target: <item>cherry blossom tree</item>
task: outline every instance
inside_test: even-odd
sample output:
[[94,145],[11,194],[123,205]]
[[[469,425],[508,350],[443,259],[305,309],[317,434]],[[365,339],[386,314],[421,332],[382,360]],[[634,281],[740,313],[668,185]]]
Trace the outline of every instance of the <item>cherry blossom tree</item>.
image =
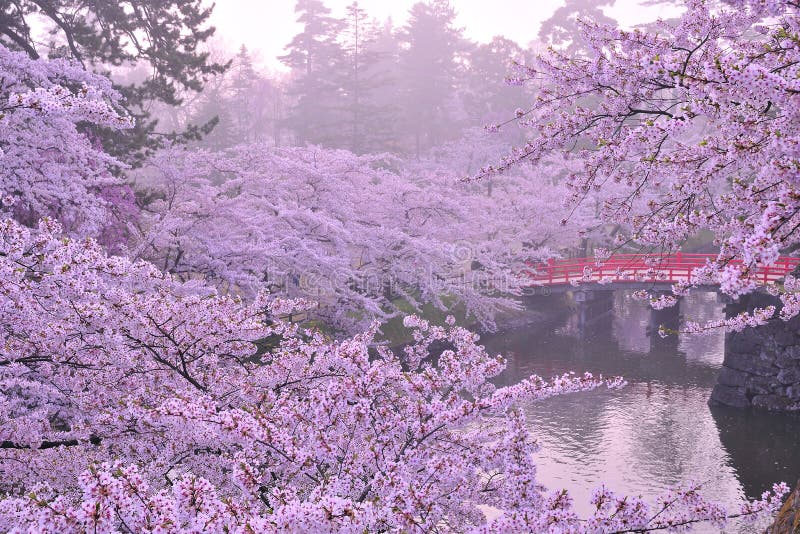
[[[521,410],[528,403],[562,394],[623,385],[621,380],[569,374],[548,379],[535,376],[499,389],[491,384],[505,366],[501,357],[488,354],[475,335],[449,320],[437,327],[413,315],[404,320],[415,342],[396,352],[376,342],[377,322],[356,335],[337,341],[285,318],[315,305],[302,300],[279,298],[260,292],[244,297],[247,276],[233,277],[225,294],[195,278],[194,268],[169,274],[181,262],[164,255],[158,264],[109,254],[90,236],[89,221],[99,220],[105,204],[92,187],[112,161],[79,134],[76,124],[90,120],[121,128],[129,122],[114,111],[112,94],[102,80],[84,79],[76,89],[52,82],[73,71],[78,82],[84,77],[68,63],[27,62],[11,54],[5,79],[38,77],[39,82],[11,94],[2,121],[3,157],[8,168],[0,193],[4,206],[26,207],[31,217],[64,206],[57,214],[85,224],[67,233],[51,216],[31,225],[28,217],[0,220],[0,532],[355,532],[420,530],[446,532],[621,532],[680,528],[702,521],[722,522],[731,515],[753,518],[773,512],[788,488],[782,484],[738,510],[726,510],[706,500],[694,484],[668,493],[654,503],[617,495],[603,486],[595,492],[589,517],[578,517],[567,490],[546,490],[536,481],[536,442]],[[389,235],[402,235],[389,219],[369,218],[372,206],[312,209],[302,202],[314,188],[332,204],[341,197],[325,189],[344,188],[346,180],[328,178],[342,173],[368,192],[352,197],[364,201],[381,198],[370,186],[390,182],[397,194],[435,197],[416,183],[397,180],[391,172],[345,156],[308,151],[289,155],[249,150],[235,158],[193,152],[158,168],[169,176],[167,192],[156,205],[153,225],[165,225],[144,248],[163,239],[175,254],[213,243],[219,267],[211,254],[195,263],[225,274],[230,256],[247,257],[236,248],[261,226],[279,224],[280,218],[259,219],[268,208],[286,215],[286,229],[307,219],[332,227],[329,242],[345,241],[336,212],[378,229],[360,239],[381,239],[381,223]],[[268,246],[302,249],[307,242],[287,229],[287,241]],[[270,196],[260,188],[289,188],[285,198]],[[404,215],[410,204],[398,197],[395,215]],[[170,209],[201,218],[181,220]],[[408,234],[425,245],[427,233]],[[262,171],[272,171],[272,181],[257,178]],[[292,175],[303,171],[312,177],[305,182]],[[208,235],[187,231],[193,222]],[[284,156],[292,163],[263,163]],[[55,189],[62,183],[76,187],[67,191]],[[442,208],[435,200],[425,209]]]
[[[516,148],[498,165],[485,167],[477,174],[484,176],[505,172],[524,161],[536,163],[555,153],[572,158],[581,166],[568,180],[574,205],[595,191],[605,196],[603,218],[628,226],[628,234],[620,234],[620,243],[631,240],[649,249],[673,252],[688,238],[705,229],[713,232],[720,250],[718,260],[694,271],[694,284],[719,283],[723,292],[736,297],[760,285],[756,277],[757,267],[774,263],[782,250],[795,250],[799,241],[798,167],[800,60],[798,4],[792,1],[733,1],[716,8],[702,0],[688,0],[680,20],[662,21],[646,29],[622,30],[582,20],[583,35],[592,53],[577,58],[552,49],[521,68],[511,83],[535,83],[540,90],[530,110],[518,112],[517,120],[534,131],[534,137],[522,147]],[[784,319],[797,315],[800,306],[793,278],[773,291],[782,293]],[[675,287],[678,294],[687,290],[687,286]]]
[[[601,230],[603,223],[598,217],[601,206],[594,197],[574,207],[565,201],[570,197],[565,178],[577,169],[577,161],[555,154],[545,159],[537,166],[519,165],[505,173],[502,180],[489,179],[476,183],[461,183],[459,187],[448,186],[459,203],[473,203],[471,211],[484,214],[480,226],[494,240],[499,235],[508,237],[502,240],[506,250],[519,248],[518,257],[530,261],[578,252],[580,238],[590,235],[601,245],[606,245],[607,238]],[[472,174],[491,162],[506,145],[504,138],[480,129],[470,129],[458,140],[444,144],[433,150],[417,163],[407,164],[408,172],[418,175],[434,173],[441,179],[455,183]]]
[[[589,518],[578,518],[565,491],[547,492],[537,482],[533,456],[537,448],[519,408],[522,403],[603,386],[618,387],[621,381],[567,374],[547,381],[535,375],[511,387],[495,388],[488,381],[504,369],[503,359],[487,354],[473,334],[453,322],[439,328],[411,315],[405,322],[416,340],[399,354],[374,343],[377,326],[338,343],[280,318],[308,306],[308,302],[258,298],[248,305],[189,282],[180,282],[147,263],[106,256],[94,241],[64,239],[55,223],[44,220],[35,233],[6,218],[0,226],[0,298],[4,341],[0,361],[0,474],[0,529],[7,531],[70,532],[252,532],[430,530],[492,532],[527,531],[605,531],[676,526],[706,520],[721,522],[731,513],[703,499],[695,485],[674,491],[653,505],[600,488],[592,499],[596,512]],[[755,517],[775,509],[788,488],[779,485],[759,502],[749,503],[735,514]],[[430,347],[434,343],[446,345],[433,364]],[[488,523],[481,506],[501,511]]]
[[459,183],[460,178],[499,149],[485,133],[473,131],[460,141],[445,145],[418,161],[405,161],[386,155],[357,156],[347,151],[318,148],[277,148],[262,144],[241,145],[224,151],[174,150],[163,153],[138,175],[137,186],[154,199],[146,208],[140,237],[133,247],[134,253],[185,279],[200,276],[224,289],[252,296],[265,286],[275,293],[313,298],[324,305],[315,312],[334,326],[364,328],[373,318],[387,319],[397,315],[405,304],[418,311],[428,302],[441,309],[452,308],[454,302],[465,304],[468,312],[489,329],[498,310],[518,308],[515,298],[529,279],[521,274],[529,263],[574,250],[584,228],[600,228],[597,205],[584,204],[563,224],[564,199],[568,193],[562,180],[569,161],[557,160],[548,169],[523,169],[493,185]]
[[86,72],[80,66],[65,60],[34,60],[22,53],[14,52],[0,46],[0,141],[0,188],[3,192],[2,211],[29,225],[35,225],[39,217],[56,216],[68,231],[81,235],[98,235],[112,216],[114,205],[105,198],[115,194],[113,189],[125,186],[110,171],[120,163],[103,152],[80,128],[78,124],[89,123],[117,129],[129,128],[133,124],[126,116],[118,113],[119,96],[106,78]]
[[365,327],[374,318],[385,319],[399,314],[399,300],[417,309],[427,302],[445,310],[449,298],[466,305],[467,311],[489,327],[496,310],[518,306],[513,298],[523,280],[512,271],[536,251],[519,251],[518,219],[510,218],[497,201],[472,188],[459,185],[455,175],[404,169],[404,163],[389,156],[358,156],[346,151],[311,148],[278,148],[255,143],[219,152],[174,150],[163,154],[141,173],[138,186],[150,190],[156,199],[148,206],[141,238],[134,253],[185,279],[200,276],[229,290],[251,296],[266,284],[273,292],[313,298],[324,305],[317,311],[332,325]]

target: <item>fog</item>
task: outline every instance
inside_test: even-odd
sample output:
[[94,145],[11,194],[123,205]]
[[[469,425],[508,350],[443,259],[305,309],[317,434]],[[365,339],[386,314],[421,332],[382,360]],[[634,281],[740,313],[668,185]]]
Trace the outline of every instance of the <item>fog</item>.
[[[254,55],[257,62],[267,69],[288,70],[276,58],[283,53],[285,46],[302,27],[296,20],[293,1],[287,0],[254,3],[249,0],[226,0],[217,3],[212,20],[218,30],[218,35],[232,51],[244,44]],[[451,3],[456,9],[455,24],[464,28],[464,36],[475,41],[486,43],[496,36],[503,36],[523,46],[529,45],[536,40],[541,23],[553,15],[555,10],[564,5],[564,0],[519,1],[515,0],[481,1],[457,0]],[[666,2],[650,2],[639,0],[598,1],[604,12],[625,27],[630,27],[647,21],[674,16],[679,8]],[[382,23],[390,18],[395,25],[403,26],[406,22],[414,0],[360,0],[359,5],[369,13],[371,17]],[[347,0],[329,0],[326,4],[334,14],[341,16],[351,2]]]
[[[278,146],[311,144],[362,153],[387,151],[417,157],[462,136],[465,131],[512,118],[515,110],[528,107],[532,88],[507,88],[503,78],[514,73],[510,63],[528,58],[550,45],[568,45],[572,51],[580,50],[578,19],[592,20],[627,28],[678,15],[680,8],[668,2],[607,1],[533,2],[393,2],[332,0],[295,6],[291,1],[255,3],[240,0],[218,1],[210,19],[217,31],[206,47],[217,62],[233,61],[227,72],[212,79],[202,94],[189,93],[180,109],[165,109],[155,115],[167,129],[180,130],[189,124],[218,119],[219,124],[203,144],[215,148],[256,140],[270,142]],[[512,133],[505,141],[523,139]],[[357,15],[347,9],[357,7]]]

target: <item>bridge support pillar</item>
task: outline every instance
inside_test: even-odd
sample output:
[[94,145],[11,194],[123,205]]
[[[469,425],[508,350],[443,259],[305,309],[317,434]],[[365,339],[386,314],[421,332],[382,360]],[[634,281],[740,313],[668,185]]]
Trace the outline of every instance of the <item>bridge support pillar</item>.
[[[680,328],[681,320],[682,316],[680,312],[680,307],[682,300],[679,298],[678,302],[673,306],[661,309],[651,309],[647,330],[647,334],[650,338],[651,347],[670,347],[677,346],[679,340],[677,332]],[[666,329],[668,334],[666,337],[662,337],[659,333],[660,328]],[[663,292],[664,294],[672,296],[672,292]]]
[[[710,400],[711,404],[720,404],[744,408],[749,407],[777,411],[800,411],[800,316],[786,322],[776,319],[763,326],[745,329],[741,332],[726,333],[724,362]],[[736,302],[728,303],[725,308],[726,317],[732,317],[743,311],[751,311],[755,308],[777,304],[777,299],[766,294],[754,293],[739,298]]]
[[613,319],[614,299],[614,294],[613,290],[593,290],[589,291],[581,290],[572,291],[572,298],[576,305],[577,321],[577,326],[578,332],[581,337],[592,337],[597,332],[608,333],[611,331]]

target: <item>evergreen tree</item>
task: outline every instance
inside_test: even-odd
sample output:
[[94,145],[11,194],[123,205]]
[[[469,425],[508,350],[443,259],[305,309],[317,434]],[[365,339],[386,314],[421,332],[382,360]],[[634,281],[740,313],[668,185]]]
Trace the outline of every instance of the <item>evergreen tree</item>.
[[208,148],[217,149],[227,148],[240,143],[263,142],[271,139],[275,145],[279,144],[279,122],[283,119],[282,111],[283,92],[276,81],[268,79],[254,68],[252,57],[246,47],[242,46],[231,62],[230,69],[207,87],[203,94],[195,120],[204,121],[216,117],[218,121],[216,128],[203,140],[202,145]]
[[340,63],[341,88],[345,107],[344,119],[349,138],[342,144],[355,153],[385,150],[391,146],[391,135],[392,129],[388,127],[393,121],[396,108],[392,103],[380,97],[380,93],[389,85],[392,79],[390,69],[396,65],[392,60],[392,50],[380,50],[386,47],[386,32],[379,30],[376,23],[368,18],[367,14],[356,1],[347,7],[341,38],[343,57]]
[[292,102],[285,124],[294,132],[296,143],[300,145],[308,143],[331,145],[339,138],[342,104],[343,99],[335,75],[338,61],[344,56],[337,38],[343,23],[330,15],[330,11],[321,0],[298,0],[295,9],[303,29],[286,47],[287,54],[278,58],[292,70],[292,81],[286,92]]
[[399,35],[402,47],[400,59],[400,66],[403,114],[407,134],[410,138],[412,151],[418,156],[422,151],[443,141],[447,132],[452,132],[455,115],[454,96],[458,78],[462,70],[459,62],[466,47],[461,29],[454,26],[455,12],[448,0],[432,0],[425,3],[417,3],[411,9],[408,23]]
[[197,108],[192,115],[192,121],[204,123],[212,120],[216,123],[214,129],[199,142],[204,147],[217,150],[232,146],[236,143],[235,135],[232,129],[231,109],[229,107],[228,89],[229,79],[229,72],[215,78],[208,83],[201,94],[197,104]]
[[231,123],[230,128],[238,142],[253,142],[259,137],[257,133],[258,121],[262,118],[259,113],[261,106],[256,92],[262,80],[261,76],[257,74],[253,66],[252,59],[246,47],[242,45],[232,64],[230,79],[228,110]]
[[[43,56],[71,58],[81,63],[86,69],[107,74],[109,68],[118,66],[143,67],[144,79],[133,84],[121,84],[116,87],[125,97],[124,104],[129,114],[136,119],[134,129],[123,132],[101,127],[94,128],[101,138],[106,149],[128,163],[139,164],[147,154],[158,147],[164,137],[149,135],[157,128],[157,121],[150,116],[150,106],[154,101],[177,107],[182,103],[181,92],[198,92],[210,77],[224,71],[225,65],[209,61],[209,54],[199,48],[214,34],[214,28],[207,23],[213,8],[201,0],[124,0],[109,2],[74,0],[18,0],[11,2],[0,2],[0,44],[24,52],[33,60]],[[197,138],[211,127],[209,123],[203,127],[190,126],[184,131],[166,136],[175,139]],[[37,34],[45,30],[46,39]]]
[[539,40],[546,45],[565,50],[569,55],[585,55],[589,49],[578,24],[579,20],[593,21],[599,24],[605,24],[616,26],[617,22],[603,13],[602,8],[613,4],[614,0],[566,0],[565,4],[557,9],[550,18],[541,24],[539,34]]
[[373,152],[387,151],[392,152],[400,152],[402,148],[400,117],[401,107],[399,103],[401,94],[399,84],[401,77],[399,70],[400,44],[398,36],[394,29],[391,18],[388,18],[377,31],[375,39],[368,44],[368,49],[374,52],[376,59],[372,64],[369,69],[380,82],[373,86],[371,92],[371,101],[374,107],[380,110],[378,114],[379,120],[368,121],[369,135]]
[[[501,123],[515,116],[515,111],[519,109],[527,109],[532,98],[531,91],[526,88],[507,84],[504,79],[513,73],[513,63],[526,63],[531,54],[523,49],[513,41],[501,36],[495,36],[490,43],[476,44],[470,51],[468,57],[468,65],[459,94],[470,127],[481,127],[491,124]],[[523,131],[517,128],[507,128],[495,135],[502,135],[506,143],[518,143],[522,141]]]

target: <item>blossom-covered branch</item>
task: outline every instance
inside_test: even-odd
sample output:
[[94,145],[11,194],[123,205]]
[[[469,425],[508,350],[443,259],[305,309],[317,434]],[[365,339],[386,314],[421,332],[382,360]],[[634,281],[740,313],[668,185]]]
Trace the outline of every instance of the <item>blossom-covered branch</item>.
[[[800,52],[798,7],[792,2],[739,1],[716,7],[703,0],[688,0],[681,18],[630,31],[580,21],[589,54],[573,58],[553,49],[520,68],[511,83],[534,83],[540,89],[531,109],[519,114],[519,122],[533,131],[534,137],[522,147],[516,148],[498,165],[483,167],[479,177],[502,173],[524,161],[536,163],[555,153],[573,159],[580,168],[569,177],[572,203],[582,203],[590,193],[604,198],[603,218],[629,229],[619,235],[621,242],[634,241],[645,247],[673,251],[702,231],[713,232],[719,251],[717,262],[696,270],[692,283],[719,283],[722,291],[734,297],[763,285],[756,277],[757,267],[775,263],[781,250],[794,250],[800,242],[799,142]],[[786,319],[798,313],[792,291],[782,293]]]

